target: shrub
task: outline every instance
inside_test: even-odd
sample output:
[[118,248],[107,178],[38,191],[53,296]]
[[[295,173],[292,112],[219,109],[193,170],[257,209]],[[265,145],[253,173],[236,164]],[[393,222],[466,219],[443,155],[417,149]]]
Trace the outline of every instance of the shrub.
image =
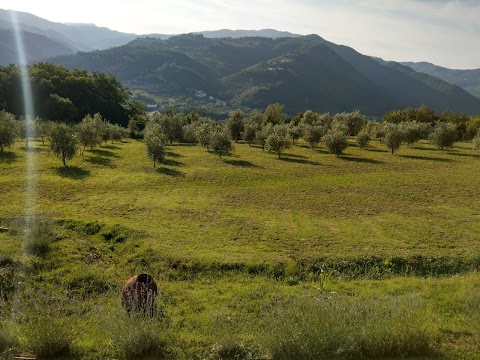
[[64,356],[71,352],[74,338],[71,326],[68,318],[52,316],[47,314],[39,316],[33,316],[26,323],[23,328],[23,332],[26,342],[25,346],[39,358],[48,358]]
[[54,226],[51,220],[47,218],[38,218],[37,216],[33,216],[26,219],[25,226],[25,232],[24,251],[29,254],[34,255],[41,256],[45,256],[48,252],[51,244],[56,238],[56,233],[54,229]]

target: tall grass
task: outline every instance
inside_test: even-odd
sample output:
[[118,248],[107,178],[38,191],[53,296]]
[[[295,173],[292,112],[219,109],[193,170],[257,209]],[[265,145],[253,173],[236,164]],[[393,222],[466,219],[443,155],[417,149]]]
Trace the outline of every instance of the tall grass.
[[358,297],[332,296],[317,296],[313,293],[307,296],[287,299],[275,307],[268,317],[265,328],[265,347],[269,349],[273,359],[305,359],[356,358],[372,358],[392,356],[430,355],[434,350],[438,331],[432,316],[416,297],[384,300]]
[[117,359],[142,359],[146,358],[159,359],[173,359],[177,357],[177,350],[175,346],[177,342],[169,325],[169,321],[158,308],[152,313],[146,313],[139,311],[132,311],[128,313],[117,304],[113,307],[99,315],[102,326],[108,337],[109,345],[108,356]]
[[48,253],[51,243],[57,238],[52,220],[46,217],[40,216],[32,216],[26,219],[24,231],[25,231],[24,251],[30,255],[44,256]]

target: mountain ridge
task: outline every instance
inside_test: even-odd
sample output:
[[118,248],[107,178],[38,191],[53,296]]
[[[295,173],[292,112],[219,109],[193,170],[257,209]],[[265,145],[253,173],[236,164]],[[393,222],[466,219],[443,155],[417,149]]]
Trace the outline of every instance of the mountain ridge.
[[[351,111],[357,109],[375,116],[382,115],[388,110],[410,106],[418,107],[424,104],[440,112],[447,108],[461,112],[480,113],[480,100],[467,93],[459,87],[428,75],[415,72],[410,68],[394,62],[383,64],[349,47],[332,43],[317,35],[310,35],[293,38],[264,38],[260,37],[230,38],[208,38],[201,35],[185,34],[164,40],[151,38],[138,38],[125,45],[115,48],[70,56],[63,56],[50,59],[54,63],[72,69],[77,67],[93,71],[109,72],[117,76],[129,89],[146,91],[160,97],[195,97],[194,90],[200,90],[213,97],[227,101],[233,107],[243,107],[247,108],[264,107],[269,103],[282,102],[289,113],[310,109],[315,111],[330,112]],[[285,66],[277,65],[283,58]]]
[[451,69],[427,62],[401,62],[401,64],[409,67],[418,72],[425,73],[429,75],[434,76],[448,82],[459,86],[478,98],[480,98],[480,69]]

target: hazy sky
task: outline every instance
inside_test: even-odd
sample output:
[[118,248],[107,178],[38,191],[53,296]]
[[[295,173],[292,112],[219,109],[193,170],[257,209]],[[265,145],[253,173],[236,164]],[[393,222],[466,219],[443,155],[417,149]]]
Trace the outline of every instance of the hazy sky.
[[226,28],[233,29],[254,29],[271,28],[302,34],[317,34],[330,41],[350,46],[362,53],[398,61],[426,61],[452,68],[480,68],[480,0],[170,0],[87,0],[77,1],[55,0],[0,0],[0,8],[29,12],[52,21],[92,23],[120,31],[140,34],[151,33],[163,33],[170,34]]

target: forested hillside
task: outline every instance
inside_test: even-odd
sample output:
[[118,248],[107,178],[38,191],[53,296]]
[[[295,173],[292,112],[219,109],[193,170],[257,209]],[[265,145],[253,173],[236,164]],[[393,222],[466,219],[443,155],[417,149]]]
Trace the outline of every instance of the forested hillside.
[[201,35],[187,34],[163,40],[152,38],[137,39],[121,47],[87,53],[83,52],[70,56],[62,56],[50,59],[54,63],[71,69],[78,68],[115,74],[131,90],[141,90],[158,97],[187,98],[196,98],[198,90],[206,94],[204,102],[211,96],[213,101],[220,100],[226,101],[229,107],[257,108],[276,102],[284,103],[287,113],[293,114],[306,108],[323,112],[338,112],[358,109],[367,114],[380,116],[389,109],[426,105],[439,112],[446,109],[474,114],[480,112],[480,100],[458,87],[433,77],[417,73],[397,63],[381,63],[350,48],[334,44],[314,35],[292,38],[263,38],[257,37],[210,39]]

